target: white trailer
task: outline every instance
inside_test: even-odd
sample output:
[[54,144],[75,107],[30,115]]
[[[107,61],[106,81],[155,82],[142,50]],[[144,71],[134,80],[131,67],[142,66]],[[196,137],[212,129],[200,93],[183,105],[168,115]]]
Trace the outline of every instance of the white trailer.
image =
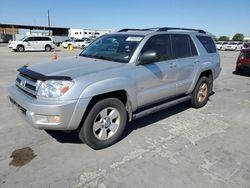
[[97,30],[91,29],[71,29],[70,28],[69,33],[70,38],[80,39],[87,38],[96,38],[101,36],[105,34],[108,34],[114,32],[114,30],[105,30],[95,29]]

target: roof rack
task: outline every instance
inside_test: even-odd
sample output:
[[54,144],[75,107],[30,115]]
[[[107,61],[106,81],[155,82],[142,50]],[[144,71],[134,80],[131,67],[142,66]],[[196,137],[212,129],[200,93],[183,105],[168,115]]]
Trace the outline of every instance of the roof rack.
[[117,32],[121,32],[134,31],[154,31],[151,29],[132,29],[127,28],[120,30]]
[[169,27],[158,27],[154,28],[140,29],[127,29],[129,28],[120,30],[117,32],[121,32],[134,31],[162,31],[177,30],[181,30],[192,31],[196,31],[200,33],[206,33],[206,31],[199,29],[182,28]]
[[206,33],[204,30],[198,29],[182,28],[168,27],[163,27],[161,28],[157,28],[158,30],[156,31],[161,31],[176,30],[181,30],[192,31],[196,31],[200,33]]

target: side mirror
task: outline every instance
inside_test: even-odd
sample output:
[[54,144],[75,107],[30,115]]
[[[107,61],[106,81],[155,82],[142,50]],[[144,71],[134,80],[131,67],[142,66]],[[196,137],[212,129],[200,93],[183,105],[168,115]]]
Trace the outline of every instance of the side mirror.
[[155,62],[159,60],[160,58],[160,56],[158,52],[153,50],[149,50],[145,52],[140,56],[139,61],[141,62],[138,64],[146,64]]

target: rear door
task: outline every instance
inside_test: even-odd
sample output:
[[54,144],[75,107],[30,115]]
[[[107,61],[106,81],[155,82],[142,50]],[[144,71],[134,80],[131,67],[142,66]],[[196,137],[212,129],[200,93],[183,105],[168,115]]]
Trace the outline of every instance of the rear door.
[[196,70],[197,70],[200,59],[199,58],[198,53],[192,39],[189,35],[185,34],[171,34],[172,47],[173,51],[173,57],[176,61],[176,91],[179,94],[184,94],[188,92],[191,85],[195,76]]

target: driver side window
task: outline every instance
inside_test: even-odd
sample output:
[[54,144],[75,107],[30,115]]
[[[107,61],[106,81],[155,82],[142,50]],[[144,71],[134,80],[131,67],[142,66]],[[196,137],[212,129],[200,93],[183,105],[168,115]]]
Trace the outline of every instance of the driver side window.
[[160,58],[159,58],[158,62],[160,61],[164,61],[172,59],[171,47],[170,36],[169,34],[163,34],[159,35],[156,35],[151,37],[146,43],[143,48],[141,52],[141,55],[146,52],[151,50],[155,51],[159,54]]
[[27,38],[23,41],[25,42],[29,42],[30,40],[29,39],[31,38]]

